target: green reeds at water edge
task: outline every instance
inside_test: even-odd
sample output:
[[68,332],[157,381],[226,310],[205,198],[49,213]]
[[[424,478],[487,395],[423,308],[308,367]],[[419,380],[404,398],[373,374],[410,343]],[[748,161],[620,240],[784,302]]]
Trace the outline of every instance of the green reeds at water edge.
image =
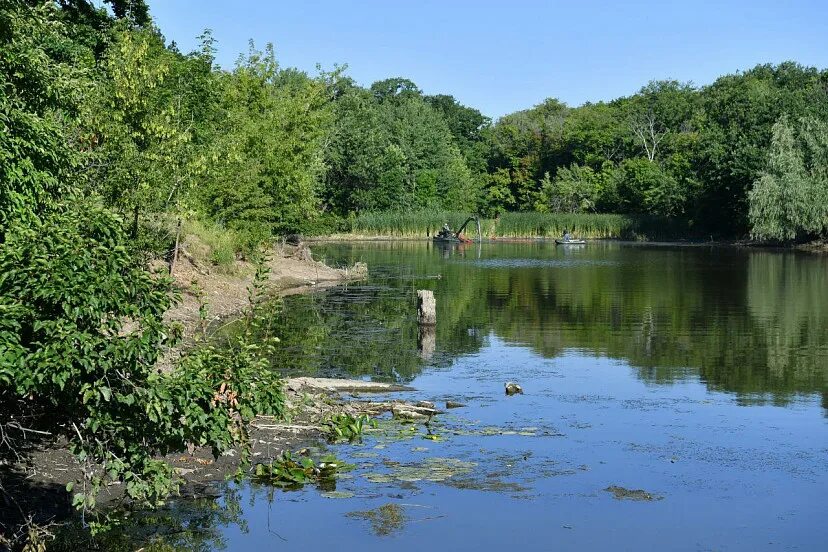
[[[425,210],[427,211],[408,211],[366,212],[358,214],[351,222],[351,233],[356,235],[371,236],[386,236],[406,238],[423,238],[435,235],[446,222],[451,228],[456,229],[468,219],[471,213]],[[486,231],[492,229],[494,221],[481,219],[481,227],[484,237],[490,234]],[[476,234],[476,226],[471,222],[464,232],[468,235]]]
[[[483,238],[544,238],[561,237],[566,229],[574,236],[587,239],[659,239],[688,237],[689,231],[686,222],[645,216],[609,214],[514,212],[509,212],[495,219],[487,218],[480,219]],[[468,213],[444,211],[406,211],[402,212],[368,212],[360,213],[350,220],[350,234],[354,236],[384,236],[402,238],[424,238],[436,234],[445,222],[455,230],[469,217]],[[464,232],[467,237],[475,237],[477,227],[471,222]]]
[[611,214],[551,213],[523,212],[503,213],[497,225],[495,234],[499,237],[560,237],[567,231],[580,238],[592,239],[632,237],[635,221],[628,216]]

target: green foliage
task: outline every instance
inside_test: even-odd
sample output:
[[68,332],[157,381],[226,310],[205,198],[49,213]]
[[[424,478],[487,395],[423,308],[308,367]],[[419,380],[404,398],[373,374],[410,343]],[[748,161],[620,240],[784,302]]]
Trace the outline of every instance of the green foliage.
[[210,447],[216,456],[235,446],[241,447],[243,460],[248,458],[249,446],[247,424],[256,414],[281,416],[283,412],[283,396],[278,376],[268,368],[267,356],[272,349],[274,340],[252,341],[243,336],[221,346],[208,345],[198,348],[183,358],[176,369],[163,379],[163,385],[170,393],[170,403],[167,408],[179,416],[160,419],[156,423],[165,435],[175,438],[175,445],[181,447],[187,444]]
[[[436,208],[476,209],[479,197],[478,182],[469,168],[458,141],[440,111],[424,98],[410,81],[392,79],[374,84],[373,94],[352,86],[346,87],[334,103],[335,121],[327,154],[329,168],[325,189],[325,201],[338,212]],[[463,144],[469,149],[472,137],[464,138]],[[464,108],[458,104],[451,104],[458,113]],[[449,110],[448,103],[441,102],[442,107]]]
[[624,160],[613,173],[613,185],[621,211],[628,212],[671,216],[683,213],[686,193],[677,181],[658,164],[643,158],[636,158]]
[[[458,228],[469,216],[469,212],[456,212],[431,210],[423,211],[397,211],[375,212],[362,212],[350,219],[350,232],[357,235],[368,236],[380,236],[384,235],[405,238],[423,238],[434,235],[439,232],[445,222],[453,228]],[[481,229],[484,235],[489,235],[492,227],[492,223],[484,224],[481,220]],[[474,229],[467,227],[466,233],[470,234]]]
[[287,490],[298,489],[309,483],[330,484],[333,480],[337,473],[354,468],[339,460],[333,455],[325,455],[317,462],[307,456],[294,457],[289,451],[284,451],[269,464],[257,463],[253,469],[254,481],[264,484],[280,487]]
[[85,86],[80,79],[82,71],[72,60],[57,60],[50,55],[50,49],[62,47],[68,42],[63,35],[64,27],[54,19],[53,8],[45,3],[36,8],[27,7],[21,0],[13,0],[0,6],[0,245],[9,225],[16,221],[28,221],[54,208],[60,197],[66,194],[73,172],[80,160],[80,152],[70,144],[66,133],[76,116]]
[[[480,218],[482,237],[530,238],[539,237],[560,237],[566,229],[580,237],[594,239],[626,238],[645,239],[667,238],[682,235],[692,235],[690,227],[679,219],[671,222],[660,216],[629,214],[528,212],[506,212],[495,218]],[[468,213],[460,213],[433,211],[413,211],[409,212],[377,212],[361,213],[350,220],[349,234],[357,236],[389,236],[403,238],[421,238],[436,234],[446,221],[453,229],[458,227],[469,217]],[[476,229],[469,225],[464,232],[468,237],[476,237]]]
[[195,242],[189,252],[201,261],[209,263],[227,270],[236,259],[236,251],[240,250],[247,252],[258,244],[247,244],[245,237],[240,236],[235,232],[206,221],[195,219],[189,219],[183,226],[182,234],[189,241]]
[[561,237],[566,230],[580,238],[617,238],[630,237],[634,235],[637,222],[635,218],[622,215],[606,214],[552,213],[504,213],[500,218],[496,227],[497,236],[510,237]]
[[360,440],[364,431],[367,426],[371,426],[376,427],[376,421],[372,421],[367,415],[355,416],[346,413],[332,416],[325,424],[328,432],[329,440],[333,442],[344,440],[351,441]]
[[[2,314],[0,384],[6,397],[30,397],[30,412],[47,409],[51,426],[67,437],[77,458],[101,463],[101,473],[126,480],[129,496],[158,496],[168,492],[169,471],[151,458],[164,441],[151,419],[172,412],[161,412],[162,401],[170,399],[156,384],[155,364],[163,347],[175,339],[161,318],[172,301],[168,281],[155,278],[135,264],[121,241],[120,222],[97,206],[80,204],[78,210],[57,214],[27,225],[13,224],[0,254],[0,310]],[[94,505],[93,494],[77,494],[83,504]],[[93,493],[100,486],[102,478],[92,478]]]
[[329,118],[328,99],[324,82],[293,70],[280,70],[271,44],[262,53],[251,46],[249,54],[239,60],[234,71],[222,77],[222,117],[214,131],[210,166],[202,193],[203,203],[208,213],[228,227],[249,237],[247,241],[264,240],[276,233],[298,232],[318,215],[319,189],[323,172],[322,145]]
[[828,124],[814,119],[802,119],[798,134],[784,115],[773,127],[773,136],[767,169],[762,172],[749,193],[750,210],[749,215],[752,226],[752,235],[759,239],[792,240],[805,235],[818,235],[828,230]]
[[154,277],[135,264],[124,245],[119,221],[95,205],[83,205],[81,210],[57,214],[35,224],[12,224],[0,254],[0,393],[8,410],[17,407],[16,398],[28,398],[22,415],[38,420],[40,412],[48,412],[47,428],[65,436],[78,459],[89,466],[90,478],[74,489],[76,506],[94,508],[96,492],[108,481],[122,481],[129,498],[155,503],[177,487],[170,467],[155,456],[185,449],[190,445],[211,447],[216,455],[233,446],[247,446],[246,424],[256,413],[281,415],[282,395],[277,377],[265,368],[268,343],[249,344],[243,338],[222,349],[207,346],[189,353],[171,373],[159,373],[155,367],[162,350],[175,341],[175,332],[164,324],[163,315],[172,300],[168,281]]
[[549,178],[549,173],[545,174],[542,180],[539,201],[536,207],[536,211],[567,212],[571,213],[593,211],[599,199],[603,188],[602,177],[600,173],[596,174],[589,166],[581,166],[573,164],[569,167],[560,167],[554,181]]

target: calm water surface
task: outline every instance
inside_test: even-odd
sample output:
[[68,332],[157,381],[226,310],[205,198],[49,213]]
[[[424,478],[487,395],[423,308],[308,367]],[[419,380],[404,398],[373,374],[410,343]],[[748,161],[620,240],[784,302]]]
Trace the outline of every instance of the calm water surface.
[[[520,549],[822,550],[828,541],[828,287],[828,257],[711,247],[647,246],[613,243],[561,248],[549,243],[499,244],[442,249],[426,243],[362,243],[318,246],[313,250],[330,264],[369,263],[371,280],[286,299],[270,326],[283,339],[272,365],[285,373],[367,378],[409,383],[417,389],[412,398],[466,403],[468,407],[449,411],[433,424],[400,434],[393,426],[368,435],[362,444],[334,446],[334,453],[358,466],[337,482],[337,495],[310,488],[289,494],[247,484],[227,486],[223,497],[205,508],[182,502],[172,508],[195,532],[175,545],[228,550],[459,550]],[[434,289],[438,306],[438,324],[433,334],[418,332],[415,313],[416,289]],[[645,491],[652,500],[618,499],[607,487]],[[504,382],[519,381],[526,394],[506,398]]]

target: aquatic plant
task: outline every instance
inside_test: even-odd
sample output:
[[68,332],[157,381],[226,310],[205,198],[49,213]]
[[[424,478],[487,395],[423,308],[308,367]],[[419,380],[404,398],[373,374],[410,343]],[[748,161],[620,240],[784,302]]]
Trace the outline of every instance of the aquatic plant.
[[359,440],[367,426],[376,427],[376,422],[366,415],[362,415],[355,417],[350,414],[345,413],[332,416],[325,424],[328,432],[329,440],[334,441],[346,440],[351,441]]
[[[667,238],[673,236],[687,236],[690,230],[682,220],[651,216],[595,213],[553,213],[531,212],[508,212],[496,219],[480,219],[481,231],[484,237],[533,238],[562,236],[566,229],[579,238],[604,239]],[[353,235],[398,237],[403,238],[423,238],[433,235],[447,222],[453,229],[458,227],[469,217],[468,213],[429,210],[401,212],[362,212],[351,219],[350,231]],[[477,231],[468,227],[465,234],[472,235]]]
[[350,512],[346,515],[353,518],[360,519],[370,522],[373,532],[378,536],[386,536],[399,531],[403,529],[407,517],[401,505],[393,503],[389,503],[372,510]]
[[322,483],[332,480],[338,472],[346,471],[354,467],[338,459],[333,454],[325,455],[317,462],[308,456],[295,457],[290,451],[284,451],[268,464],[262,463],[257,463],[254,468],[253,480],[257,482],[287,489],[297,489],[309,483]]

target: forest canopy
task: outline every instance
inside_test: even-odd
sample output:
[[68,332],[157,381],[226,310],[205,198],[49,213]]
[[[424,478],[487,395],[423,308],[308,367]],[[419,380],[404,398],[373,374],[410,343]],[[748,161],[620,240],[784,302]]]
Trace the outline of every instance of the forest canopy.
[[[804,180],[790,177],[781,189],[779,125],[793,128],[788,154],[804,158],[809,199],[826,188],[824,160],[818,145],[828,113],[828,71],[792,63],[760,65],[701,86],[669,80],[649,82],[631,96],[573,107],[553,98],[494,121],[448,94],[428,95],[409,79],[394,76],[363,87],[348,76],[346,66],[310,73],[280,65],[273,45],[253,45],[229,69],[216,65],[217,43],[206,29],[195,52],[184,53],[163,37],[142,0],[109,0],[104,8],[86,0],[47,2],[14,0],[3,10],[4,74],[3,106],[8,119],[2,152],[17,169],[8,172],[0,191],[4,209],[24,196],[37,205],[66,194],[57,190],[70,184],[120,215],[133,241],[147,228],[172,219],[195,218],[232,232],[238,251],[286,233],[324,234],[348,229],[349,217],[368,212],[459,211],[495,216],[508,211],[551,213],[612,213],[680,220],[687,235],[786,240],[821,236],[827,228],[825,213],[799,213],[798,192],[785,187]],[[23,100],[44,120],[37,132],[19,117]],[[29,34],[22,28],[22,11],[40,14],[42,29]],[[61,78],[42,87],[40,64],[59,68]],[[41,141],[37,163],[22,163],[34,145],[28,139]],[[19,63],[32,70],[32,78],[20,83]],[[782,210],[767,208],[778,199],[785,205]]]

